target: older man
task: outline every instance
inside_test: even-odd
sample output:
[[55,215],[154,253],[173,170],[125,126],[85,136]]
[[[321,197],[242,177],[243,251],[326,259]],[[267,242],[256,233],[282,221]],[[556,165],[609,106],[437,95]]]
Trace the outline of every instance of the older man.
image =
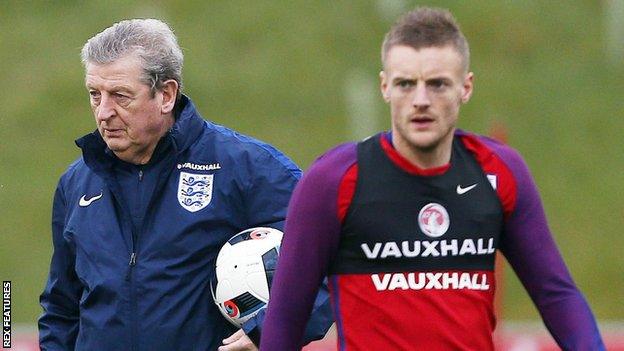
[[[223,341],[220,350],[254,350],[259,339],[262,313],[242,326],[244,331],[238,331],[224,320],[212,300],[209,285],[218,251],[230,236],[243,229],[258,226],[282,227],[288,201],[302,171],[274,147],[202,119],[190,99],[181,94],[183,56],[173,32],[165,23],[152,19],[121,21],[91,38],[82,48],[82,59],[86,72],[85,82],[98,130],[77,140],[83,156],[70,166],[60,179],[54,198],[52,222],[54,248],[48,282],[40,298],[44,312],[39,321],[41,350],[216,350]],[[318,301],[318,320],[310,324],[308,339],[321,338],[332,322],[326,293],[320,293]]]

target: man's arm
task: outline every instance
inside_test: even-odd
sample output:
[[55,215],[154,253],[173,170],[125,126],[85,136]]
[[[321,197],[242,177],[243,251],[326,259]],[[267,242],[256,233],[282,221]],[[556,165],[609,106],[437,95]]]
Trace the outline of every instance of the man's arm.
[[[326,276],[330,262],[338,249],[341,226],[338,213],[338,195],[340,182],[348,167],[355,162],[355,147],[350,143],[332,151],[318,160],[304,176],[295,189],[288,210],[285,232],[266,317],[260,345],[262,350],[299,350],[305,341],[304,330],[313,307],[319,284]],[[325,323],[330,324],[330,315],[328,310]]]
[[[263,156],[255,162],[254,175],[254,181],[247,197],[249,226],[268,226],[283,230],[288,204],[294,189],[301,176],[301,171],[289,160],[280,154],[269,154],[270,158]],[[328,289],[325,282],[321,283],[322,277],[314,288],[318,291],[313,301],[312,315],[307,325],[303,339],[305,343],[320,339],[324,336],[333,322]],[[252,339],[255,344],[259,346],[266,310],[263,310],[243,325],[244,332]],[[274,280],[271,292],[272,301],[274,297],[273,290],[277,287]],[[282,251],[278,263],[282,260]]]
[[517,200],[513,210],[507,219],[501,243],[501,249],[523,284],[538,309],[547,328],[562,350],[605,350],[604,346],[594,317],[586,301],[574,283],[552,237],[537,189],[523,160],[514,152],[508,150],[501,155],[512,172],[516,185]]
[[53,253],[51,261],[49,276],[46,287],[40,297],[40,303],[43,308],[43,313],[39,319],[38,325],[39,329],[39,340],[41,350],[73,350],[78,332],[79,310],[79,301],[82,288],[74,270],[75,256],[63,236],[66,211],[66,203],[60,183],[55,193],[53,206],[52,219]]

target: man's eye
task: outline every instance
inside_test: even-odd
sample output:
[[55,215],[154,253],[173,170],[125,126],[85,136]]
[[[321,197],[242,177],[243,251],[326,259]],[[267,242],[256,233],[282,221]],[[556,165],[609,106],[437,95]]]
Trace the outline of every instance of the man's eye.
[[124,104],[129,102],[130,101],[130,97],[122,94],[120,93],[115,93],[114,95],[116,100],[121,104]]
[[101,96],[101,94],[97,91],[89,91],[90,99],[92,102],[93,103],[99,103]]
[[403,80],[398,82],[398,86],[402,88],[408,88],[413,86],[415,84],[411,81],[407,80]]
[[445,86],[446,86],[446,82],[444,80],[440,79],[438,79],[430,81],[428,85],[432,87],[432,88],[439,89]]

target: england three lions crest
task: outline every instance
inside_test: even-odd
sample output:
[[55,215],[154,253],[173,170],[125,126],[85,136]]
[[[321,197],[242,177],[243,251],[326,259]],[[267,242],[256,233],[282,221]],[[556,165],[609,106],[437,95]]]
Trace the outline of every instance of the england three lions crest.
[[184,172],[180,172],[180,175],[178,189],[178,201],[183,208],[191,212],[196,212],[206,207],[210,203],[212,198],[213,182],[214,174],[196,174]]

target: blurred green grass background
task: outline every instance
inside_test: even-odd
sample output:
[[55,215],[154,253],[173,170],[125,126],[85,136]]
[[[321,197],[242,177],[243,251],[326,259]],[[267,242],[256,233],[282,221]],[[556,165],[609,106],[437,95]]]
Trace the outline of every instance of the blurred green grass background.
[[[306,169],[318,154],[337,143],[366,136],[351,132],[348,85],[354,75],[365,79],[376,92],[379,69],[379,47],[385,32],[400,12],[424,3],[409,1],[214,1],[201,2],[161,1],[131,3],[124,1],[92,2],[1,2],[0,20],[0,279],[13,281],[13,322],[33,323],[41,311],[37,299],[45,283],[51,251],[49,223],[52,197],[58,178],[68,164],[80,155],[72,140],[94,129],[78,55],[85,40],[118,20],[136,17],[157,17],[172,25],[185,52],[184,88],[206,118],[274,144]],[[486,135],[493,125],[502,124],[508,129],[508,143],[522,152],[539,186],[555,238],[574,277],[600,320],[624,319],[624,235],[624,199],[622,194],[624,155],[622,151],[624,63],[607,59],[605,33],[606,1],[572,0],[566,2],[488,0],[480,1],[429,1],[426,5],[449,8],[458,19],[471,45],[476,88],[472,101],[462,109],[460,126]],[[503,317],[507,319],[537,319],[538,315],[514,274],[507,268]],[[366,108],[373,117],[371,131],[389,128],[389,111],[378,95],[364,97]],[[371,88],[362,87],[363,94]]]

